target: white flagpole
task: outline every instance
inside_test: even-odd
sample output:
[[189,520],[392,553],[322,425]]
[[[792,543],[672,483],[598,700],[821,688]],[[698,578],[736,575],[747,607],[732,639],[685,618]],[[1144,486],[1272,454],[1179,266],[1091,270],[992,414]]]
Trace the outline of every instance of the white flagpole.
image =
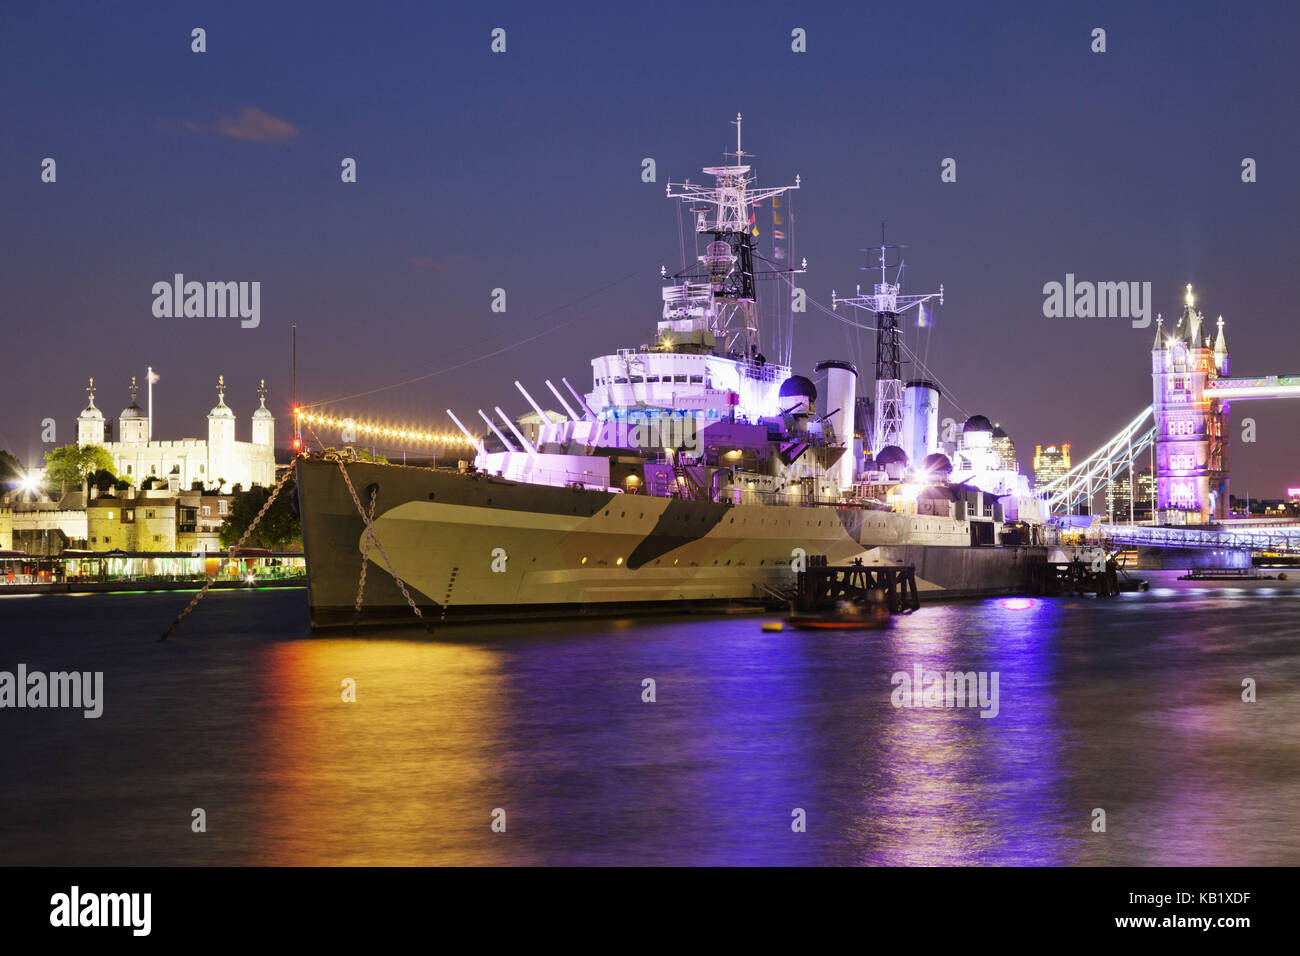
[[151,367],[148,367],[147,372],[148,394],[148,417],[147,440],[151,441],[152,437],[152,426],[153,422],[152,415],[152,398],[153,372]]

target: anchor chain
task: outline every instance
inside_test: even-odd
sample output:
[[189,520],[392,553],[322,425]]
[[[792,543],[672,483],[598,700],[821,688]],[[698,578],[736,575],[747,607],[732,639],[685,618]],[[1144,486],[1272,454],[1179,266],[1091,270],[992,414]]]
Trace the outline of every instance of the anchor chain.
[[[410,595],[405,584],[397,573],[393,564],[389,559],[373,527],[372,516],[367,515],[354,488],[342,459],[336,459],[344,480],[356,508],[365,523],[368,540],[373,540],[375,546],[399,589],[417,618],[423,620],[423,614]],[[364,580],[365,565],[363,560],[362,576]]]
[[[229,550],[228,559],[233,561],[235,553],[245,542],[260,522],[283,488],[288,478],[294,474],[296,466],[287,469],[254,519],[239,539]],[[181,622],[191,613],[215,582],[217,577],[213,576],[206,581],[204,585],[191,601],[159,639],[164,642]]]
[[[362,605],[369,560],[370,537],[368,533],[363,542],[363,548],[362,561],[357,595],[355,604],[353,625],[354,631],[359,621],[359,617]],[[377,487],[372,487],[370,501],[368,522],[373,522],[376,508]]]

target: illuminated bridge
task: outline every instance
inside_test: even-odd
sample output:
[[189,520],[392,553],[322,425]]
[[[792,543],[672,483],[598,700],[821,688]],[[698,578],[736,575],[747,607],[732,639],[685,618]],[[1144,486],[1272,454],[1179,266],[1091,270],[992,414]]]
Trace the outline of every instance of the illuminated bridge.
[[1300,556],[1300,525],[1272,526],[1255,528],[1238,526],[1180,527],[1157,527],[1142,525],[1097,524],[1087,528],[1086,537],[1093,543],[1113,547],[1146,547],[1170,549],[1216,550],[1226,552],[1245,552],[1292,556]]
[[[1230,518],[1228,482],[1228,437],[1231,402],[1256,399],[1300,398],[1300,376],[1228,377],[1229,362],[1222,317],[1217,321],[1217,335],[1212,341],[1204,329],[1204,315],[1194,310],[1194,297],[1189,284],[1182,315],[1168,332],[1159,318],[1152,350],[1153,402],[1104,445],[1060,477],[1038,489],[1054,515],[1095,514],[1095,497],[1126,477],[1130,491],[1129,526],[1105,525],[1116,542],[1168,548],[1216,548],[1295,554],[1300,543],[1300,527],[1289,530],[1228,528],[1215,523]],[[1152,526],[1133,527],[1135,478],[1149,464],[1155,479]]]

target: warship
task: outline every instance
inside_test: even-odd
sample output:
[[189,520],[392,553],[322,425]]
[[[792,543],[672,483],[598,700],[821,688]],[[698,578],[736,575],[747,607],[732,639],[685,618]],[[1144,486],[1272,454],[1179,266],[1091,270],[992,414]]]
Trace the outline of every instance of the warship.
[[811,555],[819,563],[911,566],[921,595],[927,599],[1023,593],[1053,540],[1044,501],[1000,450],[998,431],[985,416],[971,416],[950,435],[939,434],[940,387],[927,377],[904,381],[900,317],[943,294],[903,295],[901,261],[891,282],[883,240],[875,291],[832,301],[872,313],[876,330],[875,398],[859,398],[859,373],[853,362],[836,357],[816,364],[811,377],[795,374],[789,363],[791,333],[772,361],[761,350],[758,280],[783,280],[794,292],[797,270],[758,250],[755,207],[768,202],[778,218],[782,198],[802,184],[760,188],[741,148],[739,115],[734,161],[702,170],[712,183],[670,182],[666,190],[693,222],[698,255],[673,276],[663,269],[662,311],[651,342],[592,358],[590,388],[544,381],[557,406],[549,411],[518,380],[514,384],[534,413],[513,419],[495,405],[496,419],[478,410],[488,431],[476,435],[446,409],[474,453],[450,467],[418,467],[361,460],[348,448],[298,456],[295,465],[313,627],[503,620],[758,607],[788,600]]

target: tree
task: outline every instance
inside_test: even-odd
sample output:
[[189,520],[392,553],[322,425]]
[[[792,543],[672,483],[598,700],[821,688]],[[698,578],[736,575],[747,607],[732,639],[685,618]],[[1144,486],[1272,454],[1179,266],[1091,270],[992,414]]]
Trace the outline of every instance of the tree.
[[111,470],[103,469],[99,469],[87,477],[90,485],[97,488],[101,494],[106,492],[115,487],[117,480],[115,473]]
[[8,486],[24,479],[25,471],[17,458],[5,450],[0,450],[0,485]]
[[[301,550],[301,525],[290,504],[294,483],[291,479],[285,485],[244,546],[258,546],[272,550]],[[230,510],[219,532],[221,546],[228,549],[236,543],[252,523],[270,495],[270,490],[259,486],[234,496],[231,502]]]
[[89,477],[100,471],[105,471],[115,476],[114,462],[108,450],[98,445],[65,445],[45,454],[47,479],[51,482],[58,482],[62,493],[66,493],[69,484],[81,487],[84,493]]

